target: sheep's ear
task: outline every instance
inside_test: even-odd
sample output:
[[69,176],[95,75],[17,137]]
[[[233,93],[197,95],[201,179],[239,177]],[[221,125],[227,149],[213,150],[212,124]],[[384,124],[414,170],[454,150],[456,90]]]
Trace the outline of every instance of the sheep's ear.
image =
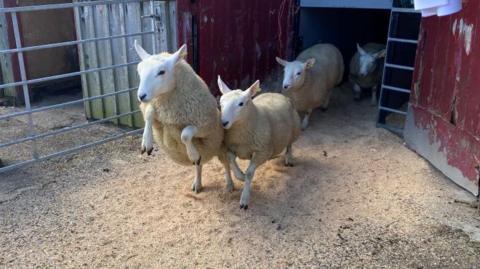
[[305,69],[309,69],[313,67],[315,63],[316,59],[315,61],[315,58],[311,58],[307,60],[304,65],[305,67]]
[[187,48],[186,44],[183,44],[176,52],[172,54],[172,61],[175,63],[184,58],[187,54]]
[[277,63],[278,63],[283,66],[286,66],[288,62],[278,57],[276,57],[276,59]]
[[375,53],[376,54],[373,54],[374,57],[378,59],[383,58],[386,56],[386,49],[384,49],[380,51]]
[[223,81],[219,75],[217,81],[217,82],[220,90],[222,94],[225,94],[231,91],[231,90]]
[[261,81],[257,80],[246,90],[247,96],[248,94],[250,98],[253,98],[260,90],[260,82]]
[[141,60],[144,60],[150,57],[151,55],[148,53],[138,44],[137,40],[135,40],[134,43],[134,47],[137,53]]
[[357,42],[357,50],[359,54],[363,56],[367,54],[367,53]]

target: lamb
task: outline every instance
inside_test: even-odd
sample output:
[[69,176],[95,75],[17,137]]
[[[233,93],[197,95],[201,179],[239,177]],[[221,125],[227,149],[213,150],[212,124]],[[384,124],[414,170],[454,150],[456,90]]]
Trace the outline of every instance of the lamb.
[[309,123],[309,119],[313,109],[320,107],[325,111],[328,107],[331,93],[334,87],[342,81],[344,70],[344,64],[342,55],[336,47],[330,44],[317,44],[305,50],[297,57],[295,61],[289,62],[276,57],[276,61],[284,67],[283,93],[292,99],[297,110],[303,118],[302,123],[302,129],[306,129]]
[[349,80],[353,85],[354,97],[357,101],[361,98],[362,88],[372,88],[371,106],[375,106],[377,103],[377,88],[382,78],[383,68],[384,64],[383,59],[386,53],[385,45],[374,43],[368,43],[363,48],[357,43],[357,51],[352,58],[350,64],[350,69]]
[[[240,200],[240,208],[247,209],[251,190],[251,184],[256,168],[280,154],[285,148],[285,166],[292,166],[292,144],[298,137],[301,131],[300,118],[291,100],[281,94],[275,93],[265,93],[252,100],[259,89],[258,79],[251,87],[244,91],[240,90],[231,90],[218,76],[218,85],[223,95],[220,99],[222,124],[225,129],[225,144],[228,149],[228,157],[234,173],[237,178],[244,181],[244,186]],[[236,163],[236,157],[251,160],[245,174],[241,171]]]
[[177,52],[170,54],[165,52],[157,55],[150,55],[135,41],[134,46],[141,60],[137,69],[140,79],[138,91],[138,98],[141,102],[140,107],[145,121],[145,125],[142,143],[142,153],[146,151],[149,156],[153,148],[153,138],[174,162],[184,165],[194,165],[196,171],[192,190],[197,193],[202,189],[201,174],[203,165],[215,156],[221,161],[225,169],[225,178],[228,191],[233,191],[233,182],[231,178],[228,158],[226,149],[223,143],[224,131],[220,123],[220,112],[217,107],[217,101],[211,94],[206,84],[194,71],[188,63],[183,59],[186,54],[186,45],[182,46]]

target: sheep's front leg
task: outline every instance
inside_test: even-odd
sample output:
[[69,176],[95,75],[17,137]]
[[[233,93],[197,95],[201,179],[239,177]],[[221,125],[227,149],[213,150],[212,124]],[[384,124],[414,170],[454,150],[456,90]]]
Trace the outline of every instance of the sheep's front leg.
[[361,88],[358,84],[354,83],[353,83],[354,99],[358,101],[359,99],[360,101],[361,93]]
[[146,108],[144,112],[144,118],[145,124],[144,129],[141,146],[141,154],[147,152],[148,156],[149,154],[150,156],[153,149],[153,132],[152,128],[155,113],[154,109],[152,105],[146,105]]
[[245,178],[244,187],[241,195],[240,202],[240,208],[246,210],[248,209],[248,203],[250,198],[251,188],[251,184],[257,166],[252,160],[249,165],[245,174]]
[[198,151],[194,145],[193,144],[192,140],[194,137],[198,132],[198,131],[197,127],[190,125],[189,125],[182,130],[181,135],[181,141],[185,144],[187,152],[188,157],[195,165],[200,164],[200,161],[201,157]]
[[195,164],[195,177],[192,186],[192,191],[198,193],[201,191],[202,187],[201,177],[202,169],[202,165],[198,164]]
[[374,106],[378,105],[377,104],[377,86],[373,86],[375,87],[372,87],[371,105]]
[[308,127],[309,123],[309,119],[311,115],[312,111],[311,109],[309,110],[308,110],[306,114],[305,113],[304,117],[302,121],[302,125],[301,126],[302,130],[304,130]]
[[232,168],[234,174],[237,179],[241,181],[245,181],[245,175],[241,170],[238,165],[236,161],[236,156],[233,152],[229,151],[228,150],[227,156],[230,164]]
[[228,161],[227,161],[223,163],[225,171],[225,174],[226,188],[228,192],[233,192],[234,188],[234,184],[231,176],[230,169],[230,165]]
[[285,166],[291,167],[295,166],[293,164],[292,145],[291,144],[287,146],[285,154]]

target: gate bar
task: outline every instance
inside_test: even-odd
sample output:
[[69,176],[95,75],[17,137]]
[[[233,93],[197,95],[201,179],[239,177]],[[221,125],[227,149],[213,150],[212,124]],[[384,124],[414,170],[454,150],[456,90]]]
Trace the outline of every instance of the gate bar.
[[14,49],[0,50],[0,54],[5,54],[10,53],[30,51],[45,49],[61,47],[71,45],[76,45],[84,43],[99,41],[109,40],[113,39],[130,37],[135,36],[141,35],[142,36],[150,34],[154,34],[157,32],[153,31],[149,31],[145,32],[142,32],[134,33],[119,35],[114,35],[106,37],[93,38],[78,40],[62,42],[35,46],[23,47],[19,49]]
[[33,140],[35,142],[36,139],[38,139],[56,135],[80,128],[88,127],[99,123],[102,123],[127,116],[135,114],[140,112],[140,110],[134,110],[134,111],[123,113],[93,121],[68,127],[67,127],[50,132],[43,133],[33,136],[31,136],[15,140],[2,144],[0,144],[0,148],[2,148],[29,141]]
[[[30,113],[28,116],[28,120],[29,136],[33,138],[32,149],[32,154],[34,159],[38,159],[38,155],[36,142],[35,138],[35,127],[34,127],[32,114]],[[20,34],[18,22],[17,13],[13,12],[11,14],[14,33],[14,37],[16,46],[17,49],[22,47]],[[27,80],[25,64],[23,54],[23,52],[19,52],[17,55],[18,59],[21,78],[23,80]],[[24,84],[22,88],[23,88],[23,92],[25,104],[25,110],[29,112],[31,111],[31,108],[28,84]]]
[[23,80],[22,78],[22,81],[5,84],[0,85],[0,89],[17,86],[31,84],[60,79],[77,76],[80,75],[90,73],[107,70],[138,64],[141,61],[133,61],[135,62],[131,62],[122,64],[112,65],[104,67],[94,68],[81,71],[74,72],[57,75],[35,79],[29,80]]
[[120,138],[136,134],[140,134],[144,129],[138,129],[132,131],[124,132],[120,134],[101,140],[89,143],[62,151],[47,155],[39,157],[36,159],[32,159],[25,161],[6,166],[7,167],[0,168],[0,173],[6,172],[20,167],[29,164],[31,164],[37,161],[45,160],[50,159],[55,157],[59,157],[64,155],[73,153],[80,150],[94,146],[103,144]]
[[65,107],[66,106],[93,100],[100,99],[111,96],[120,94],[127,93],[134,91],[138,89],[138,87],[133,87],[135,88],[131,88],[119,91],[109,93],[90,97],[62,103],[58,104],[31,109],[30,111],[23,111],[0,116],[0,120],[5,120],[11,118],[20,116],[28,114],[32,114],[48,110]]
[[[146,2],[152,0],[103,0],[99,1],[77,2],[73,3],[49,4],[39,5],[28,6],[16,7],[4,8],[0,8],[0,13],[28,12],[35,11],[49,10],[56,9],[64,9],[69,8],[80,7],[100,5],[104,5],[119,4],[135,2]],[[161,1],[170,1],[168,0],[158,0]]]

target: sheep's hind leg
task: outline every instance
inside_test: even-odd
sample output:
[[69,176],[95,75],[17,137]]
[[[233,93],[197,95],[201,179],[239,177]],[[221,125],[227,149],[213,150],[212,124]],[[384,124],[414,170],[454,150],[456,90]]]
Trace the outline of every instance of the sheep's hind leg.
[[181,135],[181,141],[185,144],[187,152],[188,158],[192,161],[195,166],[195,172],[196,170],[194,181],[192,187],[192,191],[199,193],[202,188],[201,177],[202,166],[201,165],[201,157],[198,151],[192,142],[193,137],[198,133],[198,129],[194,126],[187,126],[182,130]]
[[193,137],[198,133],[198,131],[197,127],[191,125],[184,128],[181,133],[181,141],[185,144],[187,152],[188,157],[192,162],[195,165],[200,163],[200,157],[201,157],[198,151],[192,142]]
[[330,89],[325,96],[325,98],[321,107],[321,109],[323,112],[327,111],[329,106],[332,90],[333,89]]
[[149,156],[153,150],[153,133],[152,126],[155,112],[152,105],[147,105],[146,108],[144,115],[144,119],[145,123],[144,129],[141,146],[141,154],[142,154],[146,152]]
[[353,86],[354,96],[354,100],[360,100],[361,96],[361,88],[358,84],[354,83]]
[[241,181],[245,181],[245,175],[241,170],[238,165],[236,161],[236,157],[234,153],[229,151],[227,154],[228,159],[231,166],[234,174],[237,179]]
[[313,110],[309,110],[304,116],[304,118],[303,118],[301,126],[302,130],[304,130],[308,127],[309,123],[309,119],[311,115],[312,111]]
[[287,146],[285,154],[285,166],[292,167],[294,166],[293,161],[292,149],[292,145],[291,144]]
[[372,106],[376,106],[377,104],[377,86],[373,86],[375,87],[372,87],[371,105]]
[[202,165],[198,164],[196,164],[195,167],[195,177],[192,186],[192,191],[198,193],[200,192],[202,188],[201,177],[202,169]]

